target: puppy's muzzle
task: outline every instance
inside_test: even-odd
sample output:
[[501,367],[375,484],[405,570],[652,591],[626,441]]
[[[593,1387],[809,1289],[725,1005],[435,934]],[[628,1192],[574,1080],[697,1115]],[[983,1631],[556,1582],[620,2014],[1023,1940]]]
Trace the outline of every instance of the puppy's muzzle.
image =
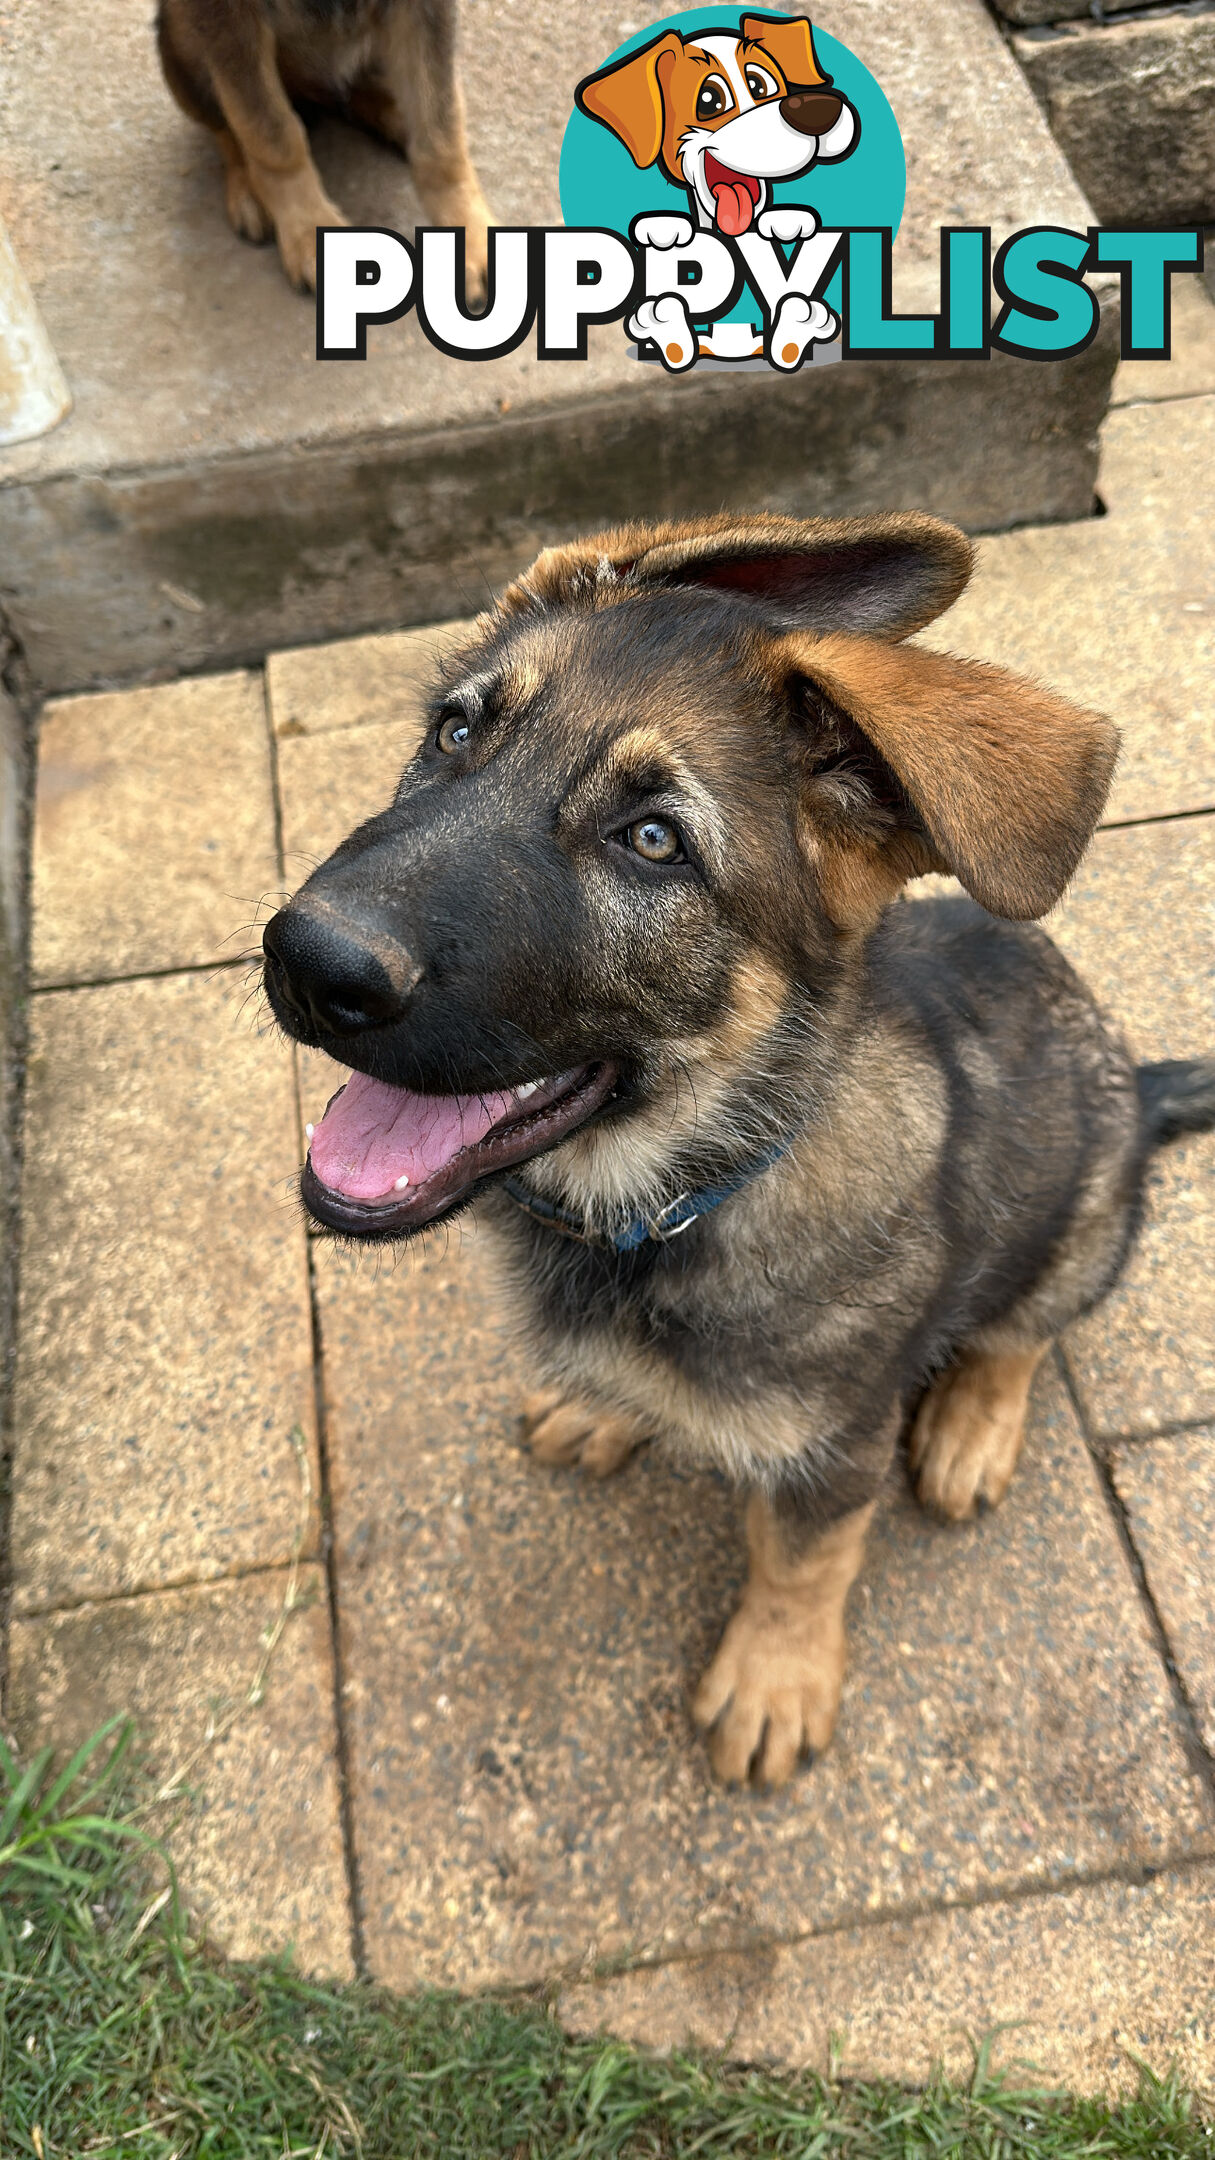
[[308,1027],[343,1036],[394,1023],[403,1017],[422,971],[399,945],[369,936],[363,927],[328,909],[291,905],[276,914],[263,932],[263,946],[278,996]]
[[832,90],[793,91],[780,100],[779,109],[782,118],[796,131],[807,136],[819,136],[827,133],[838,119],[843,108],[843,98]]

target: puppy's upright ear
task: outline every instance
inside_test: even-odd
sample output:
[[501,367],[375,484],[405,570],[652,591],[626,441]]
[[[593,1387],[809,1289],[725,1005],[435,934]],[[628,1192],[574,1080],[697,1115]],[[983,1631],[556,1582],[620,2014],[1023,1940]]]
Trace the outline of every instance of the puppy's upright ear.
[[664,121],[663,89],[675,56],[682,50],[682,40],[674,33],[670,33],[579,82],[575,92],[576,104],[587,116],[603,124],[622,141],[640,170],[656,163],[663,141]]
[[844,630],[899,640],[928,623],[958,598],[975,560],[971,544],[957,528],[927,515],[911,513],[842,520],[726,514],[692,521],[628,526],[543,552],[527,574],[508,589],[502,603],[511,612],[528,608],[608,604],[649,588],[703,587],[754,601],[771,627],[809,631]]
[[818,860],[829,910],[847,928],[871,922],[908,876],[930,869],[949,871],[989,912],[1012,919],[1039,918],[1057,901],[1079,862],[1104,805],[1117,755],[1118,732],[1111,722],[1002,669],[924,649],[838,635],[816,638],[795,635],[771,642],[765,658],[769,676],[778,678],[801,761],[804,838]]

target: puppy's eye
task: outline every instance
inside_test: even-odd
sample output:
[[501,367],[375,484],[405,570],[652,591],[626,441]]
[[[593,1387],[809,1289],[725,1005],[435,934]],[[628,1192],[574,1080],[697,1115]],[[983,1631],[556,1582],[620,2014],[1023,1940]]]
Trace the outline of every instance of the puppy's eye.
[[465,747],[470,739],[471,729],[469,721],[461,711],[451,711],[443,717],[438,727],[435,740],[440,751],[451,754]]
[[652,817],[637,821],[627,829],[626,842],[631,850],[648,861],[659,863],[670,863],[686,859],[680,835],[676,827],[664,820]]
[[771,97],[776,91],[778,86],[772,77],[762,68],[753,65],[746,68],[745,79],[750,95],[758,101]]
[[702,121],[716,117],[725,112],[733,101],[725,82],[719,76],[709,76],[701,86],[696,103],[696,117]]

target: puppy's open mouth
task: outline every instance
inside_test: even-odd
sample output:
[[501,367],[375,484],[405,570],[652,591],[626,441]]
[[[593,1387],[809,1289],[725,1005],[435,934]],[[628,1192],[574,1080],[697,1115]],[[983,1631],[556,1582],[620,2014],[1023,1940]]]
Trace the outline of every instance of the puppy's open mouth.
[[730,236],[739,236],[749,228],[760,201],[761,184],[758,178],[735,171],[707,150],[704,163],[705,180],[714,200],[716,221],[721,231]]
[[312,1215],[328,1227],[365,1239],[402,1237],[441,1216],[464,1199],[482,1180],[539,1154],[588,1121],[612,1095],[617,1076],[614,1066],[600,1062],[484,1095],[424,1095],[354,1073],[330,1103],[321,1122],[312,1130],[309,1154],[301,1176],[301,1194]]

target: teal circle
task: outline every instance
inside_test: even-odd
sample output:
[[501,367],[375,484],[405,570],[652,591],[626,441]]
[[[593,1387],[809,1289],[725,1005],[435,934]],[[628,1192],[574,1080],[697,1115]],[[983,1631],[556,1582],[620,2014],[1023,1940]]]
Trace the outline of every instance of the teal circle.
[[[814,166],[803,175],[772,183],[772,201],[810,204],[824,227],[887,226],[896,234],[901,220],[906,188],[906,164],[899,127],[889,102],[872,74],[843,43],[813,25],[813,42],[821,67],[858,111],[861,132],[855,150],[838,162]],[[637,169],[625,145],[607,128],[575,107],[564,134],[559,167],[559,193],[564,224],[611,229],[626,237],[633,219],[646,212],[688,212],[688,192],[669,181],[657,167]],[[740,27],[743,14],[759,12],[775,16],[788,11],[757,7],[753,0],[749,6],[682,10],[630,36],[600,63],[605,66],[672,30],[719,34]],[[756,310],[747,289],[728,319],[745,318]],[[837,270],[825,296],[839,310],[841,277]]]

